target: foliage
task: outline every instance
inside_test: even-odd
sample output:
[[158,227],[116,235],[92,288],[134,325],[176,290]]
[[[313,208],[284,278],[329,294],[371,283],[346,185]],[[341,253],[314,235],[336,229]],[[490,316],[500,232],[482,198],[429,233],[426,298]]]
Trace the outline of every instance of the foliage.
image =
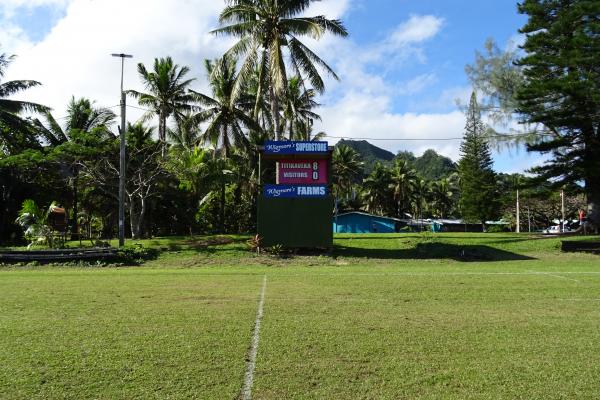
[[528,143],[528,150],[548,154],[553,158],[543,166],[533,170],[539,177],[540,182],[552,180],[556,187],[584,183],[587,197],[588,215],[596,224],[600,223],[600,185],[596,178],[600,172],[600,143],[598,125],[598,113],[600,109],[598,58],[600,47],[599,27],[597,19],[600,9],[598,2],[593,0],[578,0],[565,2],[557,0],[525,0],[519,6],[519,12],[528,16],[528,21],[520,31],[526,36],[520,51],[513,48],[502,51],[490,40],[486,45],[487,51],[486,55],[477,54],[475,63],[467,67],[467,73],[474,85],[488,97],[490,115],[496,120],[509,121],[517,116],[523,129],[504,135],[495,134],[497,139],[514,143]]
[[597,18],[600,13],[600,3],[592,0],[581,0],[566,2],[555,0],[524,0],[518,10],[529,17],[528,22],[520,31],[527,35],[523,48],[525,55],[517,62],[523,69],[525,82],[519,89],[516,96],[519,104],[519,110],[525,121],[531,124],[542,124],[550,135],[541,143],[530,145],[529,150],[552,154],[552,160],[545,165],[534,169],[543,179],[556,179],[558,184],[575,184],[583,180],[588,201],[588,214],[591,221],[600,226],[600,127],[600,71],[598,67],[600,60],[600,25]]
[[337,145],[332,154],[332,169],[333,190],[336,198],[348,198],[351,193],[353,184],[357,183],[362,177],[363,163],[358,153],[350,147],[343,145]]
[[[281,128],[279,121],[280,100],[285,97],[288,87],[288,65],[292,69],[295,75],[304,76],[314,89],[321,93],[325,88],[323,80],[317,69],[319,67],[337,79],[337,75],[333,71],[321,58],[299,40],[303,35],[319,40],[326,32],[343,37],[348,34],[341,20],[329,20],[323,16],[307,17],[298,15],[309,8],[313,0],[296,0],[281,2],[274,0],[231,0],[221,13],[220,18],[221,27],[212,32],[216,34],[230,35],[240,39],[227,53],[235,58],[245,56],[237,84],[232,93],[234,99],[239,97],[243,91],[243,85],[255,71],[259,71],[257,94],[253,117],[257,120],[265,90],[268,86],[271,103],[271,110],[274,120],[275,138],[279,139]],[[288,64],[284,59],[284,49],[287,49]]]
[[53,230],[48,223],[48,217],[57,204],[54,201],[45,212],[31,199],[26,199],[23,203],[16,222],[19,225],[23,228],[25,237],[30,243],[28,248],[37,245],[47,245],[51,248],[60,243],[54,240]]
[[170,56],[165,58],[155,58],[153,65],[153,70],[149,71],[143,63],[139,63],[137,69],[140,77],[148,93],[139,92],[134,90],[128,90],[126,93],[136,99],[140,105],[150,109],[143,116],[144,121],[148,120],[153,116],[158,116],[158,133],[159,139],[162,143],[166,143],[167,120],[171,115],[181,116],[184,112],[192,110],[193,96],[187,91],[194,79],[186,79],[185,77],[190,71],[189,67],[185,66],[181,67],[175,63]]
[[494,218],[498,214],[495,174],[492,168],[493,163],[489,146],[484,136],[484,129],[475,93],[473,93],[471,99],[467,115],[464,139],[461,145],[461,157],[458,168],[460,179],[460,185],[461,197],[460,201],[461,213],[466,220],[484,223]]

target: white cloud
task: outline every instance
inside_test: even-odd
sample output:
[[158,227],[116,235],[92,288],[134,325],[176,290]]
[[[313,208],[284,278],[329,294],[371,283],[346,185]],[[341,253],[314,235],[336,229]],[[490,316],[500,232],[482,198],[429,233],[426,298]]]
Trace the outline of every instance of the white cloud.
[[347,139],[362,138],[389,139],[387,140],[373,140],[372,143],[395,153],[400,150],[409,150],[419,154],[430,148],[456,160],[459,156],[459,148],[460,141],[452,140],[413,140],[417,139],[446,139],[462,137],[464,124],[464,116],[460,111],[456,111],[444,114],[434,114],[394,113],[390,107],[390,99],[385,96],[372,96],[355,92],[347,95],[337,103],[324,108],[322,114],[328,116],[323,120],[322,128],[337,141],[339,137]]
[[[27,99],[52,106],[58,116],[63,113],[70,96],[91,98],[104,106],[116,105],[119,101],[120,63],[110,53],[123,52],[133,54],[135,58],[126,64],[125,87],[133,89],[142,89],[136,70],[138,61],[150,66],[155,57],[172,56],[177,64],[191,66],[193,75],[198,78],[197,89],[206,89],[202,59],[218,57],[232,44],[231,40],[211,35],[210,30],[216,28],[218,14],[224,5],[219,1],[193,0],[167,1],[157,0],[129,0],[125,2],[118,0],[72,0],[67,7],[65,15],[39,43],[20,48],[17,60],[8,70],[7,79],[33,79],[42,82],[43,86],[26,92]],[[129,115],[140,114],[133,112]]]
[[408,21],[399,25],[395,31],[391,34],[390,42],[397,46],[404,46],[408,44],[421,43],[434,37],[440,30],[443,24],[443,19],[432,15],[426,15],[422,16],[418,15],[412,15]]

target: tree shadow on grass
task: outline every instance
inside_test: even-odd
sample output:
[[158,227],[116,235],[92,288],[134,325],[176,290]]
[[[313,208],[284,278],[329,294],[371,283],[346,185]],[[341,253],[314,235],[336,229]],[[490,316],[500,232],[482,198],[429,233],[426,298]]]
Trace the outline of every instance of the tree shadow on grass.
[[483,245],[456,245],[444,243],[418,243],[414,248],[406,249],[361,248],[336,245],[333,251],[334,256],[363,258],[378,259],[449,259],[464,262],[480,262],[530,260],[534,260],[535,258]]

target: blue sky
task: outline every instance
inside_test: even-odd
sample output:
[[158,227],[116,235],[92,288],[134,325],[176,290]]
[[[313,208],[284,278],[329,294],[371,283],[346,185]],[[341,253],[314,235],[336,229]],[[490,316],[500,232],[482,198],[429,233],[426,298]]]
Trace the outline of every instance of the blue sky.
[[[334,137],[407,138],[447,138],[461,136],[465,120],[455,104],[456,98],[465,102],[471,91],[464,72],[464,65],[473,61],[475,49],[481,49],[487,38],[492,37],[502,46],[517,38],[517,32],[526,19],[518,14],[514,0],[325,0],[315,5],[308,13],[343,19],[350,32],[349,39],[326,38],[310,45],[332,65],[342,79],[340,83],[327,79],[328,91],[321,99],[323,122],[319,127]],[[107,55],[112,52],[128,51],[136,55],[136,62],[150,63],[153,57],[171,55],[178,63],[190,65],[199,90],[207,90],[201,59],[216,57],[231,45],[232,41],[207,34],[217,23],[217,15],[223,4],[217,0],[102,0],[3,0],[0,6],[0,44],[3,51],[19,54],[19,59],[9,71],[9,78],[39,79],[45,87],[31,93],[32,99],[51,105],[60,115],[71,95],[90,97],[105,106],[118,104],[115,89],[119,68]],[[457,160],[460,141],[371,141],[393,152],[408,149],[418,154],[431,147]],[[495,153],[496,170],[509,172],[521,171],[539,162],[540,156],[520,151]],[[126,75],[126,86],[139,89],[139,82],[132,64]],[[122,19],[116,20],[115,9],[122,9]],[[138,117],[133,111],[129,118]]]

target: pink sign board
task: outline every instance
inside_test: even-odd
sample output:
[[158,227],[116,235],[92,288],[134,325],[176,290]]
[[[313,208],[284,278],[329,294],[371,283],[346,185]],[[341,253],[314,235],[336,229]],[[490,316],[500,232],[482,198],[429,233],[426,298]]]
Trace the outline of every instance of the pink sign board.
[[287,160],[282,160],[278,162],[277,173],[277,184],[328,184],[327,171],[327,160],[322,159],[316,160],[308,160],[291,159]]

